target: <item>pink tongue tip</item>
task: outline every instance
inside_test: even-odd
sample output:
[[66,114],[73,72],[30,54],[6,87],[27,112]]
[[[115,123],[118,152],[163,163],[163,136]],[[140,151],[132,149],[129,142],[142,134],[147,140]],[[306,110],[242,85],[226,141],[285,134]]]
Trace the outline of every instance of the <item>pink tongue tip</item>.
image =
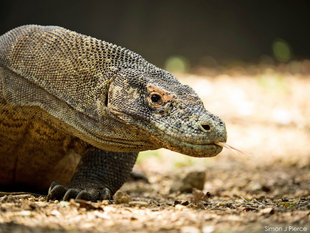
[[214,144],[218,145],[219,146],[224,147],[234,152],[236,152],[240,153],[244,155],[250,156],[250,155],[234,147],[227,144],[228,143],[220,142],[215,142]]

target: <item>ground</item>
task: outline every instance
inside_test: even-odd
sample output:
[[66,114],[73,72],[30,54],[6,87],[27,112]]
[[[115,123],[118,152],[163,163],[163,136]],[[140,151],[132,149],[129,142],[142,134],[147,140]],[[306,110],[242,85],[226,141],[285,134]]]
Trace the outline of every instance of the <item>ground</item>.
[[196,90],[203,100],[207,109],[218,115],[226,122],[228,134],[228,143],[246,152],[248,155],[238,154],[225,150],[215,158],[192,158],[166,150],[142,152],[134,169],[145,173],[150,181],[130,181],[125,184],[114,201],[106,201],[95,203],[80,201],[61,202],[55,201],[47,202],[44,197],[25,193],[0,193],[0,232],[168,232],[194,233],[203,232],[310,232],[310,112],[309,89],[310,91],[309,61],[299,62],[283,67],[269,67],[261,66],[229,69],[218,71],[202,69],[193,74],[177,74],[181,81],[190,85]]

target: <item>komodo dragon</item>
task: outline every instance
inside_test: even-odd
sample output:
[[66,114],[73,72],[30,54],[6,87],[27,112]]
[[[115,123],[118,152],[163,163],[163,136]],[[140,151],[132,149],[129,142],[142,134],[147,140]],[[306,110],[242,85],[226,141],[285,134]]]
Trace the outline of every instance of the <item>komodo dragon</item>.
[[0,184],[2,188],[32,188],[36,190],[48,190],[48,199],[59,199],[67,200],[71,198],[94,200],[109,199],[123,184],[129,176],[139,151],[165,148],[191,156],[208,157],[217,155],[223,148],[214,143],[227,141],[225,124],[217,117],[207,111],[199,97],[189,86],[181,84],[173,75],[149,63],[139,55],[127,49],[56,26],[27,25],[13,29],[0,37]]

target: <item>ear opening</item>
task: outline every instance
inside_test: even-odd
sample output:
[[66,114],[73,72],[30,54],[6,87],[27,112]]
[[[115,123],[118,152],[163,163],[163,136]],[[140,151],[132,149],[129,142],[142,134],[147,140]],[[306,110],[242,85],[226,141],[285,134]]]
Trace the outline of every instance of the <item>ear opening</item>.
[[109,91],[109,88],[105,96],[104,105],[106,108],[108,105]]
[[109,102],[109,98],[111,90],[111,86],[115,78],[116,77],[112,78],[112,79],[108,81],[106,88],[106,92],[104,98],[105,96],[104,102],[104,106],[107,107],[108,107]]

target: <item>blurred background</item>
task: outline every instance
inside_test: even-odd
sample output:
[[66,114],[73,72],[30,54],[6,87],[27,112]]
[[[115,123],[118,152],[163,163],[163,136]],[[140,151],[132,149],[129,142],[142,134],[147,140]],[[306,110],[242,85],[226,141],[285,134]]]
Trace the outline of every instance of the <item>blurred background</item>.
[[148,170],[158,171],[157,163],[161,164],[162,171],[190,165],[201,165],[205,166],[235,161],[250,162],[256,165],[287,163],[291,165],[306,166],[309,162],[310,149],[309,145],[310,113],[309,93],[310,87],[310,44],[310,2],[306,0],[247,1],[243,0],[229,1],[230,0],[156,1],[133,0],[129,1],[69,1],[29,1],[16,0],[2,2],[0,10],[0,35],[19,25],[28,24],[57,25],[126,47],[140,54],[152,63],[173,73],[184,83],[191,85],[202,98],[207,109],[223,118],[226,123],[229,137],[227,142],[247,152],[252,156],[236,155],[226,150],[215,158],[202,160],[179,155],[165,150],[145,152],[139,157],[139,161],[147,165]]
[[164,66],[171,55],[185,58],[192,68],[199,66],[231,65],[235,64],[265,62],[288,62],[293,59],[301,59],[308,58],[310,54],[310,48],[309,44],[310,38],[310,2],[306,0],[281,0],[269,1],[265,0],[255,1],[238,0],[234,1],[224,0],[220,1],[212,0],[177,1],[145,1],[141,0],[123,1],[119,0],[113,1],[87,1],[73,0],[61,1],[57,0],[49,1],[28,1],[17,0],[13,1],[3,1],[0,10],[0,18],[1,22],[0,29],[1,34],[17,26],[25,24],[59,25],[85,34],[124,46],[141,54],[148,60],[160,66]]

